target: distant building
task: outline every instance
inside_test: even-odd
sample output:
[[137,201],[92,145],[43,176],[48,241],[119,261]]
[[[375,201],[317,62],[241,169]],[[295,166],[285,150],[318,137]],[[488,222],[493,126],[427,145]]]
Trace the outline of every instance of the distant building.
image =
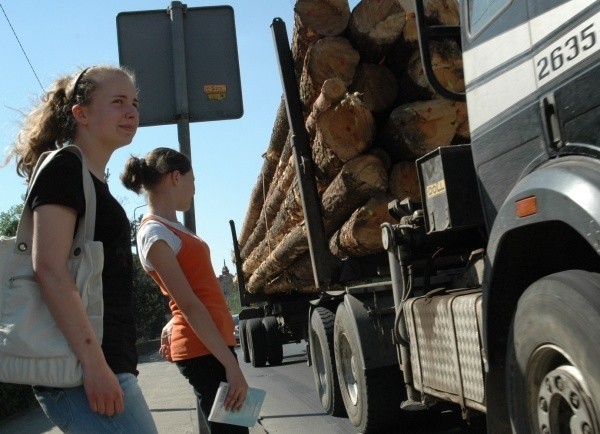
[[237,288],[236,276],[231,274],[224,260],[223,267],[221,273],[217,278],[222,291],[226,299],[229,308],[232,312],[237,313],[241,308],[240,302],[239,295]]
[[230,273],[224,259],[223,267],[221,273],[217,278],[219,282],[221,288],[224,294],[227,296],[233,291],[235,291],[234,276]]

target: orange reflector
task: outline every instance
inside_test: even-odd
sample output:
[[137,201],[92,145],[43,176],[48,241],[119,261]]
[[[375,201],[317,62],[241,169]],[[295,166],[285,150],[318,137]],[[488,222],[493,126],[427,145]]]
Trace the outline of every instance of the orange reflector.
[[516,217],[520,218],[532,215],[538,213],[537,199],[534,195],[517,201],[516,204]]

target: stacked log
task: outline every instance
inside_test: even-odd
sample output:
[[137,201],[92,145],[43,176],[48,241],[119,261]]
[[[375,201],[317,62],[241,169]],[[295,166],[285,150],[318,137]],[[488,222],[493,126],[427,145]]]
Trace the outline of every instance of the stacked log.
[[[341,258],[360,257],[382,252],[380,224],[394,221],[387,211],[387,204],[394,199],[421,201],[415,160],[438,147],[468,142],[469,134],[466,105],[442,99],[426,81],[421,65],[411,0],[361,0],[351,12],[347,0],[297,0],[295,10],[292,49],[307,132],[309,136],[325,232],[331,253]],[[282,126],[280,108],[264,165],[252,195],[251,202],[239,240],[248,292],[255,293],[313,292],[315,288],[310,261],[306,230],[287,125]],[[443,86],[458,92],[463,91],[462,58],[457,41],[445,40],[430,45],[433,70]],[[428,24],[458,24],[457,2],[453,0],[425,0],[425,8]]]
[[240,245],[244,245],[256,225],[259,216],[261,212],[263,200],[263,192],[265,188],[269,188],[273,173],[279,162],[281,155],[289,130],[289,126],[286,118],[285,105],[283,97],[277,112],[274,126],[269,146],[264,156],[265,160],[260,173],[251,194],[250,203],[238,241]]
[[[372,154],[363,154],[346,163],[341,170],[322,195],[323,219],[326,234],[330,234],[344,223],[359,206],[378,193],[385,191],[388,185],[387,173],[380,159]],[[269,278],[286,269],[301,255],[308,250],[305,224],[298,224],[284,236],[274,249],[260,264],[252,273],[247,284],[248,291],[252,293],[258,292],[262,289],[268,293],[268,285],[263,287]]]
[[321,90],[323,83],[327,80],[333,78],[339,78],[346,86],[350,85],[355,74],[355,70],[359,60],[359,54],[345,37],[325,37],[312,44],[307,51],[300,81],[300,97],[302,102],[306,108],[311,107]]
[[350,9],[347,0],[306,0],[297,2],[294,9],[295,13],[294,34],[291,48],[297,74],[300,75],[304,59],[309,46],[323,37],[330,36],[338,36],[346,29],[350,15]]
[[377,195],[368,200],[364,205],[357,209],[338,231],[331,237],[329,245],[331,252],[337,256],[344,257],[350,257],[376,253],[382,250],[383,246],[380,226],[385,222],[390,222],[390,217],[388,211],[388,203],[392,201],[394,197],[388,193],[384,192]]
[[350,36],[349,38],[359,52],[363,62],[378,62],[395,44],[402,34],[406,20],[406,15],[404,9],[397,0],[362,0],[352,12],[349,27]]
[[439,147],[450,145],[457,131],[457,114],[455,104],[447,100],[439,99],[428,101],[421,101],[402,105],[393,110],[386,125],[381,132],[381,144],[390,155],[393,161],[407,160],[414,160]]

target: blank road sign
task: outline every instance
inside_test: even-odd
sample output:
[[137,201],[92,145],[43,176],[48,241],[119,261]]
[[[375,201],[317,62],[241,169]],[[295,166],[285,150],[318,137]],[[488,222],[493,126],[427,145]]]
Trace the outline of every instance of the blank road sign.
[[[190,122],[235,119],[242,116],[243,109],[235,26],[233,9],[227,6],[184,8],[183,24],[185,51],[185,64]],[[123,12],[117,15],[117,31],[120,64],[131,68],[136,74],[140,103],[140,126],[146,126],[170,124],[176,123],[182,114],[177,112],[175,97],[175,86],[171,19],[168,9],[147,11]]]

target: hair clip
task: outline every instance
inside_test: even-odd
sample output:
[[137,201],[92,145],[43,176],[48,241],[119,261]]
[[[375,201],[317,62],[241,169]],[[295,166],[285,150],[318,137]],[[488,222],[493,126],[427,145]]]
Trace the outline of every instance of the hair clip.
[[75,81],[72,90],[71,101],[74,105],[75,101],[76,93],[76,89],[85,73],[90,69],[90,67],[86,67],[88,68],[83,69],[78,75]]

